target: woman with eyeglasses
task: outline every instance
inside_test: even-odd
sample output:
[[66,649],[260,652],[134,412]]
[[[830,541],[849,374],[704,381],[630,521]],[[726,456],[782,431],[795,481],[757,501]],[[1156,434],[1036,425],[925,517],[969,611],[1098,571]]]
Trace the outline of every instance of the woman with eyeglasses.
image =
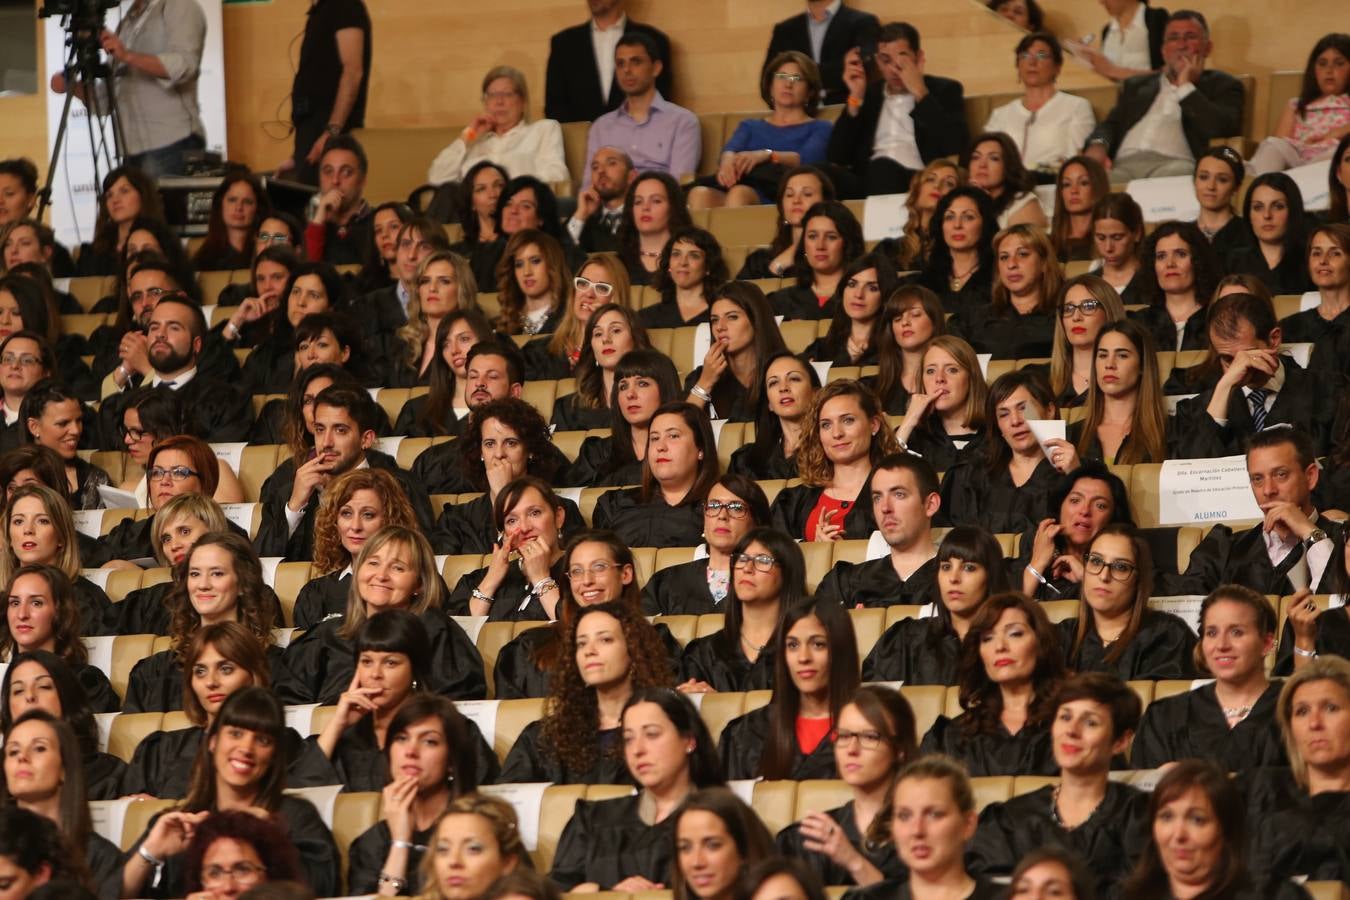
[[642,614],[628,603],[614,601],[579,607],[566,633],[558,668],[553,675],[545,716],[524,728],[508,755],[498,781],[504,783],[547,781],[560,784],[629,784],[633,778],[623,759],[623,712],[630,698],[648,688],[669,688],[674,679],[659,633]]
[[103,506],[97,486],[112,484],[106,471],[80,458],[78,451],[85,442],[85,407],[79,398],[52,380],[46,379],[36,383],[26,394],[19,412],[19,420],[24,431],[24,442],[50,448],[64,459],[72,509],[97,509]]
[[[119,489],[135,493],[143,506],[150,506],[150,484],[146,472],[150,467],[149,459],[152,449],[158,444],[189,432],[181,399],[172,391],[162,391],[142,386],[132,391],[124,406],[118,430],[122,445],[141,470],[139,476],[129,475]],[[232,503],[245,501],[244,490],[236,474],[224,460],[218,460],[217,482],[211,497],[220,503]]]
[[[76,333],[67,333],[61,316],[82,313],[82,309],[76,301],[73,310],[56,290],[48,269],[36,263],[21,263],[10,267],[7,274],[0,278],[0,340],[20,331],[32,332],[42,339],[50,350],[54,361],[50,369],[51,373],[85,399],[91,401],[99,398],[99,386],[83,357],[89,352],[85,337]],[[11,405],[9,410],[17,412],[17,405]],[[0,241],[3,241],[4,229],[0,229]]]
[[726,473],[713,483],[699,509],[703,518],[703,535],[707,556],[657,570],[652,574],[643,590],[643,610],[652,615],[701,614],[724,609],[723,603],[730,591],[731,555],[740,540],[751,530],[770,523],[770,507],[764,492],[756,482],[745,475]]
[[[1127,487],[1121,479],[1096,460],[1090,460],[1063,475],[1048,496],[1044,516],[1034,527],[1024,530],[1020,543],[1018,559],[1012,571],[1021,570],[1019,582],[1022,592],[1037,600],[1079,598],[1084,576],[1084,562],[1092,543],[1108,524],[1133,524],[1133,515]],[[1052,455],[1065,452],[1057,448],[1051,451]]]
[[976,615],[962,643],[958,670],[959,700],[963,713],[953,718],[940,715],[921,743],[922,753],[944,753],[962,762],[973,776],[1026,774],[1052,775],[1057,769],[1051,746],[1050,724],[1054,714],[1053,697],[1065,672],[1058,635],[1039,603],[1017,592],[991,596]]
[[716,237],[706,230],[692,226],[675,230],[663,249],[658,271],[652,285],[661,295],[660,302],[643,307],[637,314],[647,328],[674,328],[707,323],[711,303],[717,292],[730,278],[720,245]]
[[774,683],[776,638],[787,611],[809,599],[805,578],[805,563],[800,548],[785,535],[767,527],[755,527],[744,534],[732,549],[726,602],[718,606],[724,610],[724,624],[722,630],[690,641],[681,658],[681,691],[695,693],[772,689]]
[[[50,348],[37,333],[17,329],[0,339],[0,398],[6,418],[13,416],[13,422],[0,428],[0,450],[9,450],[24,443],[25,428],[21,424],[19,416],[24,398],[40,382],[52,377],[56,364]],[[3,307],[5,295],[0,292],[0,316],[4,313]]]
[[767,299],[773,312],[788,319],[822,319],[831,315],[830,301],[837,293],[846,266],[865,252],[861,225],[848,207],[839,201],[824,201],[816,204],[804,213],[802,239],[797,248],[795,259],[796,284],[774,291]]
[[1056,303],[1058,313],[1049,368],[1050,383],[1058,408],[1071,408],[1083,405],[1087,400],[1094,373],[1096,339],[1103,329],[1126,318],[1126,313],[1119,296],[1111,286],[1098,276],[1087,274],[1070,279],[1060,289]]
[[[602,603],[621,603],[636,610],[641,610],[637,570],[632,552],[613,532],[588,528],[573,535],[564,549],[561,563],[566,579],[557,618],[546,626],[522,631],[499,651],[494,671],[494,698],[501,699],[549,696],[554,677],[566,662],[563,656],[566,635],[581,608]],[[682,648],[664,624],[656,626],[672,668],[676,668]]]
[[956,526],[944,537],[938,549],[936,586],[931,615],[901,619],[884,632],[863,662],[862,675],[864,681],[896,681],[912,685],[957,685],[962,642],[988,597],[1007,591],[1010,583],[1001,547],[991,534],[973,526]]
[[295,883],[302,879],[298,855],[284,828],[279,824],[242,810],[213,812],[195,827],[185,853],[186,863],[186,900],[232,900],[246,893],[267,891],[269,882]]
[[588,257],[573,279],[568,294],[569,299],[552,334],[531,339],[523,349],[526,380],[555,380],[579,374],[578,365],[592,337],[592,316],[601,305],[615,304],[627,309],[630,302],[628,277],[621,261],[612,253],[598,253]]
[[773,839],[755,811],[731,790],[723,787],[714,787],[697,791],[689,797],[677,812],[674,832],[675,860],[672,870],[672,896],[681,900],[732,900],[737,894],[741,877],[747,869],[773,857]]
[[79,741],[78,767],[83,771],[88,798],[92,800],[109,800],[120,796],[119,785],[127,765],[120,759],[100,750],[99,728],[89,704],[87,693],[77,676],[62,658],[48,651],[37,650],[16,654],[9,660],[0,687],[0,734],[9,732],[18,718],[30,710],[42,710],[70,725]]
[[624,356],[636,350],[652,350],[650,340],[637,314],[626,306],[607,302],[595,308],[585,326],[586,337],[575,371],[575,391],[555,400],[550,421],[557,431],[568,431],[604,428],[611,424],[610,399],[614,393],[616,379],[615,374]]
[[1015,67],[1022,90],[1022,96],[994,109],[983,127],[986,133],[1003,133],[1010,138],[1028,169],[1049,174],[1084,146],[1095,125],[1095,114],[1088,100],[1057,89],[1056,82],[1062,70],[1064,55],[1059,39],[1038,25],[1020,39],[1015,49]]
[[803,442],[803,433],[815,393],[821,386],[817,369],[787,349],[773,353],[765,362],[761,379],[764,386],[756,418],[754,440],[733,451],[728,467],[728,473],[740,473],[756,479],[789,479],[797,477],[796,455]]
[[1169,221],[1160,225],[1147,238],[1141,252],[1144,280],[1141,296],[1148,305],[1144,310],[1133,313],[1133,317],[1152,332],[1156,348],[1161,351],[1209,350],[1205,311],[1214,293],[1221,273],[1220,264],[1209,242],[1194,224]]
[[882,313],[883,299],[891,295],[896,286],[896,275],[889,261],[884,255],[873,252],[864,254],[848,262],[828,306],[833,310],[827,333],[810,344],[802,354],[806,359],[824,361],[841,366],[864,366],[876,364],[880,345],[885,340]]
[[567,486],[617,486],[641,483],[650,435],[650,424],[658,408],[679,398],[682,391],[674,363],[663,353],[650,348],[631,350],[623,355],[614,368],[613,383],[607,400],[610,429],[609,435],[590,435],[584,439],[572,463],[557,480]]
[[629,776],[639,789],[629,797],[595,801],[581,800],[560,836],[549,877],[555,884],[572,891],[614,890],[619,891],[659,890],[666,884],[672,866],[676,827],[685,804],[698,790],[725,785],[713,742],[704,723],[690,701],[666,687],[649,687],[632,691],[619,715],[624,760]]
[[757,407],[763,387],[759,380],[761,361],[776,352],[786,349],[771,306],[758,286],[748,282],[731,282],[721,288],[712,302],[709,321],[711,342],[702,363],[687,375],[685,382],[689,402],[716,418],[738,421],[748,421]]
[[836,601],[808,600],[786,611],[773,638],[775,691],[769,704],[730,721],[722,733],[719,748],[727,778],[805,779],[830,777],[835,772],[833,749],[827,737],[837,724],[840,711],[850,701],[860,682],[856,640],[849,615]]
[[1021,859],[1038,848],[1049,847],[1076,854],[1089,866],[1101,897],[1111,896],[1116,886],[1126,877],[1147,841],[1147,792],[1109,778],[1112,762],[1124,752],[1139,722],[1142,704],[1133,689],[1114,676],[1096,672],[1074,675],[1062,684],[1053,698],[1052,747],[1059,770],[1058,782],[985,807],[967,860],[971,870],[987,877],[1008,876]]
[[850,799],[843,805],[827,811],[809,810],[800,821],[780,831],[775,842],[780,853],[804,861],[825,884],[865,886],[903,877],[907,873],[888,832],[889,791],[900,768],[917,757],[914,711],[899,692],[882,686],[862,686],[842,709],[831,737],[838,776],[849,787]]

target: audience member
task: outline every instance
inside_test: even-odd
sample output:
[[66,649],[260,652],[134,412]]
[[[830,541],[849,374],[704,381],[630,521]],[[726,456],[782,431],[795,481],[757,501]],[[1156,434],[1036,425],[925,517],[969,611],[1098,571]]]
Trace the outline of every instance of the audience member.
[[1003,229],[1015,224],[1028,224],[1042,229],[1048,224],[1043,208],[1034,192],[1035,176],[1025,166],[1019,148],[1010,136],[1002,132],[985,132],[974,137],[961,156],[962,167],[967,169],[970,183],[988,193],[994,202],[998,227]]
[[802,219],[802,238],[796,249],[793,268],[797,284],[776,290],[768,297],[775,313],[789,319],[819,319],[829,317],[837,304],[832,305],[844,276],[844,269],[865,252],[862,226],[849,208],[839,201],[822,201],[809,208]]
[[727,265],[716,237],[706,230],[690,226],[674,230],[662,251],[651,286],[660,292],[660,301],[642,308],[637,314],[644,325],[650,328],[677,328],[689,325],[700,325],[708,321],[711,303],[718,290],[730,280]]
[[744,444],[732,453],[728,467],[729,472],[742,474],[758,480],[797,477],[796,455],[803,442],[803,434],[815,394],[820,388],[820,380],[816,368],[786,349],[774,352],[766,360],[761,378],[763,388],[755,421],[754,440]]
[[1280,171],[1261,175],[1252,180],[1243,199],[1243,218],[1250,232],[1245,245],[1230,250],[1224,264],[1228,274],[1255,274],[1273,294],[1301,294],[1311,289],[1306,258],[1309,225],[1300,190],[1292,178]]
[[881,315],[884,298],[890,296],[896,287],[897,278],[889,259],[883,254],[872,252],[858,256],[845,266],[834,292],[821,312],[831,311],[828,331],[809,345],[803,353],[807,358],[840,366],[866,366],[876,364],[880,346],[884,341]]
[[967,308],[987,305],[996,271],[992,241],[998,230],[997,218],[992,199],[981,189],[971,184],[951,189],[938,201],[929,221],[927,253],[918,281],[939,296],[945,311],[956,314]]
[[1129,305],[1141,302],[1143,262],[1140,253],[1145,237],[1143,211],[1128,193],[1110,193],[1096,202],[1092,213],[1091,230],[1096,259],[1091,269],[1111,286],[1124,304]]
[[1038,29],[1020,39],[1015,50],[1016,71],[1023,90],[1022,97],[994,109],[984,127],[986,133],[1002,132],[1012,141],[1026,167],[1036,173],[1049,176],[1067,159],[1077,154],[1096,124],[1092,106],[1086,99],[1057,90],[1056,83],[1064,62],[1063,50],[1056,36]]
[[248,268],[255,253],[254,236],[270,211],[270,202],[258,179],[247,168],[239,167],[228,173],[217,188],[213,196],[206,237],[192,259],[198,271]]
[[773,856],[773,839],[755,811],[732,791],[720,786],[693,793],[678,811],[675,829],[676,860],[672,867],[672,894],[684,900],[717,900],[732,896],[745,869]]
[[[1099,459],[1110,465],[1131,465],[1139,463],[1160,463],[1166,460],[1168,444],[1168,418],[1154,345],[1148,333],[1136,322],[1126,320],[1104,326],[1095,343],[1092,383],[1089,389],[1083,418],[1068,429],[1068,437],[1078,459]],[[1067,459],[1061,465],[1074,466],[1074,460]]]
[[1155,347],[1159,352],[1209,349],[1207,322],[1211,299],[1215,294],[1221,271],[1215,252],[1199,227],[1191,223],[1173,221],[1161,224],[1146,239],[1140,254],[1142,279],[1140,297],[1147,305],[1145,309],[1133,311],[1131,316],[1151,331]]
[[712,339],[704,359],[685,379],[689,402],[702,411],[711,407],[710,416],[735,421],[747,421],[754,415],[762,391],[760,361],[778,351],[786,349],[771,306],[761,290],[751,282],[733,281],[721,286],[710,307],[709,326]]
[[905,221],[900,238],[884,238],[878,245],[878,249],[891,255],[897,270],[904,272],[925,268],[932,243],[931,222],[938,204],[946,194],[966,184],[966,172],[952,159],[941,157],[931,161],[911,178],[905,204]]
[[1094,248],[1092,227],[1094,206],[1109,194],[1109,180],[1106,170],[1091,156],[1081,155],[1071,157],[1060,166],[1055,180],[1056,190],[1050,233],[1061,262],[1088,260],[1092,258]]
[[130,165],[123,165],[113,169],[105,175],[100,186],[98,209],[95,223],[93,241],[80,246],[75,274],[80,276],[117,274],[117,261],[129,235],[133,221],[140,217],[163,220],[162,202],[155,181],[140,169]]
[[[988,436],[990,423],[985,419],[988,390],[977,354],[968,343],[955,335],[941,334],[930,339],[919,358],[919,383],[915,393],[909,394],[903,420],[895,429],[896,440],[903,451],[923,457],[937,471],[948,471],[963,457],[980,449]],[[940,306],[933,311],[940,319]],[[887,412],[895,408],[894,402]]]
[[387,368],[398,374],[387,380],[391,383],[428,384],[431,365],[444,353],[443,346],[436,340],[442,320],[459,311],[477,312],[477,289],[468,260],[447,250],[435,250],[424,256],[417,265],[407,306],[403,309],[405,320],[395,332],[392,350],[401,351],[402,361],[388,360]]
[[[564,303],[560,306],[557,324],[551,334],[532,338],[523,349],[527,380],[550,380],[582,375],[581,362],[588,353],[593,357],[596,351],[591,349],[598,324],[593,317],[602,304],[619,309],[627,318],[624,325],[617,327],[640,328],[630,304],[630,288],[625,267],[615,253],[592,255],[578,269]],[[608,356],[611,366],[619,360],[621,353],[617,347],[610,346],[602,349],[600,354]],[[639,334],[643,344],[648,344],[644,330]],[[590,358],[588,365],[593,367],[595,360]]]
[[[490,889],[512,874],[525,871],[530,864],[515,810],[507,800],[492,796],[472,793],[451,801],[434,825],[428,842],[430,846],[451,851],[427,853],[423,856],[420,873],[420,881],[427,886],[419,896],[441,900],[461,900],[487,896]],[[409,889],[399,881],[380,885],[381,893]],[[481,848],[480,858],[471,866],[463,862],[471,848]],[[558,900],[555,887],[546,900]]]
[[988,0],[987,7],[1011,23],[1025,31],[1035,32],[1042,30],[1044,13],[1036,0]]
[[1193,176],[1196,198],[1200,208],[1195,224],[1212,246],[1217,260],[1224,261],[1230,253],[1250,240],[1250,232],[1241,217],[1236,215],[1233,205],[1245,176],[1245,166],[1238,152],[1226,146],[1210,147],[1197,158]]
[[618,76],[615,53],[622,38],[632,33],[640,33],[650,38],[656,49],[651,58],[664,63],[654,77],[657,89],[665,97],[672,96],[673,77],[669,38],[655,27],[633,21],[626,14],[627,0],[587,0],[592,18],[587,23],[562,30],[551,37],[546,74],[545,117],[560,122],[592,122],[621,105],[627,92]]
[[662,274],[661,262],[662,255],[673,233],[693,226],[684,195],[675,176],[661,172],[642,171],[629,185],[617,235],[618,252],[628,271],[631,284],[643,286],[651,284]]
[[766,71],[772,68],[770,62],[785,52],[797,52],[811,59],[819,68],[823,103],[838,104],[845,100],[849,93],[844,76],[849,50],[877,46],[881,24],[875,15],[825,0],[808,0],[806,11],[775,23],[761,70]]
[[817,203],[835,200],[834,187],[829,177],[816,166],[797,166],[785,172],[779,180],[776,196],[777,211],[776,228],[773,239],[767,246],[751,250],[736,278],[742,280],[789,276],[793,274],[797,253],[804,232],[803,219],[807,211]]
[[488,160],[482,160],[470,167],[460,183],[453,214],[463,229],[463,239],[449,248],[467,258],[474,258],[481,246],[490,244],[498,237],[495,216],[499,199],[510,177],[506,169]]
[[1312,229],[1306,249],[1306,262],[1318,305],[1286,316],[1280,320],[1281,339],[1290,343],[1311,342],[1313,347],[1308,367],[1312,371],[1327,370],[1345,373],[1350,356],[1350,317],[1344,314],[1350,309],[1350,224],[1318,225]]
[[317,183],[324,194],[323,159],[329,147],[352,130],[364,126],[371,72],[372,48],[371,20],[363,0],[322,0],[323,6],[316,4],[306,21],[291,89],[291,124],[294,130],[293,154],[277,167],[279,172],[307,184]]
[[463,429],[461,422],[469,416],[467,363],[471,349],[482,341],[491,345],[494,331],[480,310],[459,310],[445,316],[437,327],[435,342],[440,349],[427,366],[428,393],[413,396],[402,406],[392,433],[414,437],[429,437],[450,434]]
[[1042,230],[1030,225],[1011,225],[994,236],[992,246],[997,272],[989,303],[981,305],[970,304],[947,324],[953,333],[965,336],[977,352],[990,354],[993,359],[1045,358],[1051,354],[1057,327],[1063,316],[1056,315],[1063,276],[1051,241]]
[[1298,97],[1291,98],[1283,110],[1272,134],[1262,141],[1249,163],[1252,173],[1258,176],[1270,172],[1288,169],[1330,158],[1338,139],[1350,133],[1350,34],[1330,33],[1319,39],[1308,56]]
[[589,161],[590,184],[578,197],[576,210],[566,224],[566,229],[574,244],[586,253],[609,252],[618,250],[618,233],[629,188],[639,174],[628,154],[616,147],[600,146]]
[[93,441],[84,437],[87,414],[80,400],[55,381],[48,379],[36,384],[28,391],[20,408],[19,418],[23,423],[25,443],[41,446],[53,451],[63,460],[67,480],[65,488],[72,509],[97,509],[103,506],[98,487],[111,484],[111,478],[105,470],[87,461],[79,455],[79,447]]
[[[1105,526],[1117,523],[1133,525],[1133,517],[1126,484],[1094,459],[1081,466],[1074,459],[1074,467],[1067,470],[1049,494],[1045,508],[1041,511],[1045,516],[1022,534],[1015,570],[1021,568],[1020,587],[1025,594],[1039,600],[1080,598],[1086,558],[1092,544]],[[1051,460],[1066,456],[1066,449],[1056,441],[1046,442]]]
[[[371,234],[373,216],[369,205],[363,196],[369,167],[365,150],[355,138],[348,134],[339,134],[330,138],[326,132],[321,136],[322,150],[316,160],[319,190],[318,199],[305,231],[305,256],[312,261],[323,261],[334,265],[366,263],[365,255],[373,244]],[[360,3],[360,0],[341,0],[345,3]]]
[[1059,409],[1081,407],[1088,401],[1095,373],[1098,337],[1107,329],[1123,321],[1127,313],[1116,290],[1098,276],[1085,274],[1068,280],[1060,286],[1056,300],[1057,312],[1049,369],[1050,383]]
[[[612,264],[618,274],[603,276],[615,279],[611,283],[586,280],[587,305],[593,308],[581,331],[581,348],[575,371],[576,390],[555,399],[550,421],[556,430],[566,431],[603,428],[610,423],[612,412],[609,407],[615,384],[615,372],[624,356],[635,350],[651,350],[650,339],[636,313],[626,305],[614,302],[600,303],[599,292],[609,288],[608,296],[623,295],[627,273],[611,254],[608,259],[593,260],[585,269],[592,277],[601,276]],[[581,275],[573,284],[580,284]]]

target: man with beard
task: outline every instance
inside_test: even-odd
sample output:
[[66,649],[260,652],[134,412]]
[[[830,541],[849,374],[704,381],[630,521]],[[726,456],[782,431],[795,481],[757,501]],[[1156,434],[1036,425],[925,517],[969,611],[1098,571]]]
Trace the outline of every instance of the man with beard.
[[373,214],[363,195],[368,171],[368,159],[360,143],[349,134],[342,134],[328,141],[319,163],[319,198],[305,233],[307,259],[327,262],[333,265],[355,264],[364,265],[367,261],[365,257],[373,243],[371,234]]
[[[649,36],[658,47],[662,59],[670,60],[670,42],[666,35],[652,26],[631,21],[626,14],[626,0],[588,0],[590,19],[587,23],[562,30],[551,37],[546,73],[545,98],[545,117],[560,122],[591,122],[623,101],[623,93],[617,82],[614,63],[614,50],[619,39],[630,32],[639,31]],[[666,98],[672,96],[673,76],[668,64],[658,77],[657,88]]]
[[[124,340],[130,337],[135,345],[134,352],[124,352],[126,361],[113,378],[119,380],[123,391],[106,397],[100,409],[100,419],[104,437],[117,435],[129,387],[147,386],[177,391],[186,410],[189,432],[209,442],[245,442],[254,419],[251,398],[230,382],[203,371],[200,363],[207,324],[201,307],[180,291],[170,290],[159,295],[149,308],[145,335],[129,331]],[[129,289],[134,298],[138,290],[167,290],[163,283],[154,289],[139,281],[144,269],[135,275]]]
[[579,195],[576,212],[566,224],[567,231],[577,245],[587,254],[618,250],[617,232],[623,214],[627,190],[637,176],[631,159],[626,153],[612,146],[602,146],[594,155],[590,164],[590,186]]

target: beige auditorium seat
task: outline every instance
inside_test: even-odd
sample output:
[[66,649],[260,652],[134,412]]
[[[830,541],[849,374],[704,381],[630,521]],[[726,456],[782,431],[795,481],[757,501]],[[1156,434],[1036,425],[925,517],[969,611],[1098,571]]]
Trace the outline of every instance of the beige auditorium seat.
[[130,762],[138,745],[152,734],[161,730],[163,714],[156,712],[146,713],[121,713],[114,717],[110,730],[107,753],[126,762]]
[[345,885],[348,874],[350,844],[380,819],[382,794],[374,791],[341,793],[335,798],[333,812],[332,833],[340,851],[343,882]]
[[490,555],[476,554],[446,555],[442,570],[442,575],[448,587],[452,590],[463,575],[470,573],[486,565],[490,559]]
[[793,821],[800,821],[809,811],[822,813],[840,806],[852,800],[852,791],[844,781],[836,779],[804,780],[797,783],[796,804],[793,815]]
[[763,780],[755,783],[752,795],[752,806],[771,834],[776,834],[784,828],[796,821],[796,802],[798,782],[791,780]]
[[[85,310],[92,308],[99,300],[113,292],[115,279],[111,276],[80,276],[70,278],[68,290],[76,299]],[[62,316],[63,323],[72,317]],[[65,331],[70,332],[68,326]]]
[[576,802],[586,796],[589,785],[566,785],[554,784],[545,789],[540,807],[538,829],[538,847],[530,855],[537,871],[546,872],[550,870],[559,839],[575,809]]
[[915,716],[916,734],[921,738],[929,730],[940,715],[944,714],[947,691],[946,686],[936,685],[905,685],[900,688],[900,692],[910,704]]
[[640,587],[645,585],[655,570],[658,548],[652,547],[638,547],[632,549],[635,565],[635,577]]
[[825,576],[833,565],[832,558],[833,549],[830,542],[811,541],[799,543],[799,546],[803,553],[806,565],[806,579],[808,592],[814,593]]
[[883,633],[899,621],[909,618],[919,618],[923,609],[922,605],[902,604],[896,604],[885,608],[885,619],[882,631]]
[[495,697],[495,689],[494,678],[496,661],[503,647],[515,637],[515,623],[510,621],[485,622],[477,634],[476,646],[481,656],[486,677],[489,697]]
[[653,571],[658,571],[662,569],[692,561],[695,556],[696,547],[672,547],[670,548],[658,548],[653,565]]
[[1044,601],[1040,605],[1052,623],[1057,624],[1068,619],[1078,617],[1081,603],[1077,600],[1056,600],[1054,601]]
[[871,651],[885,629],[887,610],[883,608],[873,608],[849,609],[848,611],[854,630],[860,664]]
[[109,599],[115,603],[120,602],[129,594],[142,586],[143,570],[137,569],[109,569],[103,588]]
[[121,699],[125,700],[130,673],[135,664],[152,653],[156,636],[147,634],[119,635],[114,638],[111,665],[112,671],[107,674],[114,690]]
[[660,624],[665,625],[672,635],[679,643],[683,647],[696,637],[700,617],[696,615],[661,615],[653,618],[653,624]]
[[131,803],[127,807],[123,823],[122,838],[120,842],[121,850],[129,850],[145,831],[151,821],[158,813],[166,811],[181,801],[169,799],[156,799],[152,798]]
[[740,692],[716,692],[703,694],[698,711],[715,743],[719,741],[723,730],[728,723],[745,712],[745,694]]
[[498,706],[493,750],[497,753],[500,761],[504,762],[516,740],[527,726],[543,717],[545,710],[545,701],[541,698],[501,700]]
[[314,576],[309,562],[282,562],[277,566],[274,578],[273,589],[281,602],[286,627],[294,627],[294,607],[300,591]]
[[1010,776],[984,776],[971,779],[977,810],[981,811],[992,803],[1005,801],[1013,797],[1014,778]]
[[238,475],[244,489],[245,499],[250,502],[259,502],[261,489],[265,481],[276,469],[280,461],[278,454],[279,445],[255,445],[245,447],[241,456]]
[[720,613],[707,613],[699,616],[696,637],[704,637],[722,630],[724,626],[724,615]]

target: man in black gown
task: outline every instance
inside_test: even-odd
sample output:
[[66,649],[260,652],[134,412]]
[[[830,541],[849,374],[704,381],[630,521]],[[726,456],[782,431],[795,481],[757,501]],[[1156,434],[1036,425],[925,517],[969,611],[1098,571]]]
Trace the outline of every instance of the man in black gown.
[[920,457],[905,453],[897,453],[882,459],[869,478],[871,504],[875,521],[890,550],[887,556],[861,563],[838,562],[821,582],[817,594],[849,607],[883,607],[898,604],[919,604],[925,602],[932,592],[937,569],[936,548],[931,532],[932,519],[940,507],[939,480],[931,465]]

